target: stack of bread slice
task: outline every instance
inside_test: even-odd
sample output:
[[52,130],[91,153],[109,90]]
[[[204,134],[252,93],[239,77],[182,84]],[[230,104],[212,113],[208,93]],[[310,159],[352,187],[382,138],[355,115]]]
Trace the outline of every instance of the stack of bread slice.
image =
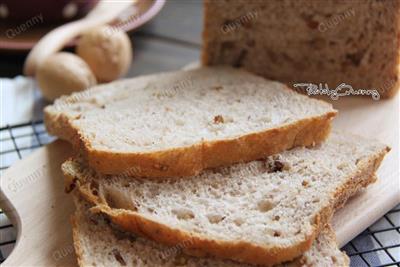
[[226,67],[205,67],[194,70],[157,74],[119,81],[61,98],[45,109],[45,122],[49,132],[72,143],[77,154],[62,165],[68,191],[74,190],[76,212],[73,218],[74,245],[80,266],[343,266],[350,264],[347,256],[340,251],[329,223],[334,211],[342,206],[350,196],[376,180],[375,173],[389,148],[375,141],[344,133],[330,132],[331,122],[336,113],[330,104],[304,96],[288,89],[283,85],[239,70]]

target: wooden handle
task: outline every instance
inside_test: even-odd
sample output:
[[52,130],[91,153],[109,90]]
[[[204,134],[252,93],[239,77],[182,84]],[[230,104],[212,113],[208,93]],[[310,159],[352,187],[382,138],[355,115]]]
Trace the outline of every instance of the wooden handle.
[[34,47],[29,54],[25,62],[24,69],[24,74],[28,76],[33,76],[37,68],[45,58],[54,53],[62,49],[63,46],[78,35],[82,30],[87,28],[87,24],[80,21],[69,23],[55,29],[43,37]]

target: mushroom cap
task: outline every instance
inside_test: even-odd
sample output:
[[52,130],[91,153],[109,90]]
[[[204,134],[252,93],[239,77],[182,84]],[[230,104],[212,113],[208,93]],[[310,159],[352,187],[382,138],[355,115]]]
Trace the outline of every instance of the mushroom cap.
[[94,75],[87,63],[73,53],[64,52],[60,52],[47,57],[38,68],[36,76],[40,89],[43,95],[47,100],[52,101],[61,96],[62,95],[68,95],[75,91],[81,91],[91,87],[97,83]]
[[96,77],[101,82],[109,82],[116,79],[125,74],[128,70],[132,60],[132,48],[130,40],[126,33],[114,27],[106,26],[99,26],[101,27],[96,27],[84,33],[78,41],[76,52],[81,58],[85,60],[92,70]]

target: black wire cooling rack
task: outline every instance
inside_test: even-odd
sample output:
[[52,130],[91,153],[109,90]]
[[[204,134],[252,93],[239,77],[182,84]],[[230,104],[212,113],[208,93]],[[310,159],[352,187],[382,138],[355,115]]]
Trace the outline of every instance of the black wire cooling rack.
[[[366,230],[342,248],[350,257],[352,267],[373,266],[400,266],[400,205],[390,211]],[[42,121],[36,121],[27,123],[15,125],[11,125],[0,128],[0,145],[1,149],[0,154],[0,173],[2,174],[11,164],[27,155],[37,148],[50,142],[55,139],[47,135]],[[5,214],[0,209],[0,263],[4,261],[11,251],[16,241],[16,230],[7,218]]]

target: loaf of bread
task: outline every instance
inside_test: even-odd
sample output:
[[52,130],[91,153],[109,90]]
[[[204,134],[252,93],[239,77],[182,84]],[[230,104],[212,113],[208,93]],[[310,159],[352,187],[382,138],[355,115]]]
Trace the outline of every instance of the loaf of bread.
[[[75,198],[76,210],[72,220],[73,226],[73,237],[75,250],[79,266],[84,267],[106,267],[117,266],[140,267],[251,267],[251,265],[238,263],[227,260],[221,260],[210,258],[197,258],[183,254],[184,244],[180,246],[170,247],[164,246],[143,238],[126,233],[113,226],[102,216],[92,214],[89,210],[91,206],[86,202],[78,197]],[[349,260],[347,256],[338,249],[332,229],[327,225],[313,244],[310,250],[305,253],[294,261],[274,266],[277,267],[323,266],[338,267],[344,267],[349,266]]]
[[87,91],[58,99],[54,104],[45,108],[45,123],[49,133],[70,141],[88,162],[89,166],[103,174],[123,174],[127,176],[160,177],[174,177],[194,175],[207,168],[228,165],[233,163],[253,160],[298,146],[308,146],[320,143],[326,138],[330,130],[331,120],[337,113],[330,104],[294,92],[281,83],[269,81],[247,72],[230,68],[214,67],[145,76],[111,83],[93,88]]
[[377,142],[348,134],[342,135],[335,133],[324,143],[312,148],[297,148],[256,161],[205,171],[199,175],[182,179],[146,180],[120,176],[100,175],[88,169],[79,160],[69,160],[61,166],[68,182],[66,188],[77,187],[79,193],[94,205],[93,210],[106,214],[113,222],[123,229],[145,237],[166,245],[176,246],[185,242],[185,249],[196,256],[212,255],[219,258],[254,264],[275,264],[292,260],[308,250],[320,232],[329,221],[335,209],[343,205],[347,198],[363,187],[374,181],[374,174],[384,156],[389,148]]
[[396,0],[351,0],[347,1],[327,0],[270,0],[266,1],[252,0],[205,0],[205,6],[202,60],[203,64],[208,65],[226,64],[241,67],[270,79],[281,81],[291,86],[295,83],[310,83],[327,85],[333,90],[342,83],[350,84],[354,89],[377,90],[382,98],[392,97],[398,90],[399,80],[400,41],[400,1]]

